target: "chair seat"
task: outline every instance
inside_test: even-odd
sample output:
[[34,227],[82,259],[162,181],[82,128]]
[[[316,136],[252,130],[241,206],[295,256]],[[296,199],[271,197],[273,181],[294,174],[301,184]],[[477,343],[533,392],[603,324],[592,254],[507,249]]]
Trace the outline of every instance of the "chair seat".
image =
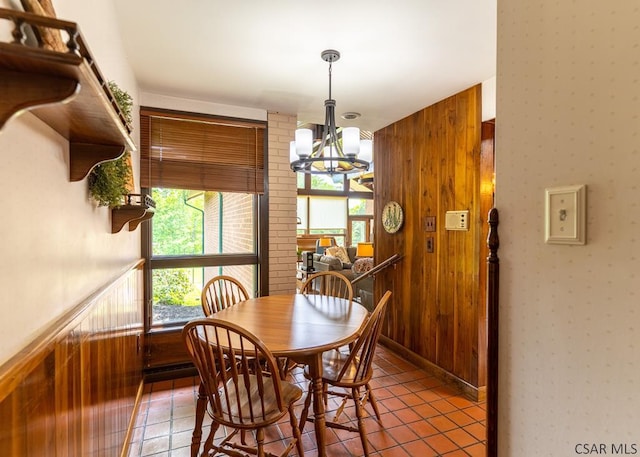
[[[351,358],[349,365],[341,377],[340,374],[345,364],[349,362],[349,353],[345,353],[337,350],[332,350],[323,353],[323,370],[322,377],[324,382],[337,386],[353,387],[357,385],[365,385],[371,379],[373,372],[372,367],[369,367],[365,376],[359,382],[355,382],[355,380],[359,364],[359,357]],[[305,368],[305,376],[309,377],[308,370],[309,369]]]
[[[273,383],[267,382],[263,384],[263,393],[259,391],[257,379],[255,375],[247,376],[247,380],[249,384],[248,389],[243,379],[237,387],[231,378],[227,383],[228,393],[231,403],[230,408],[227,408],[227,402],[225,396],[221,396],[222,408],[223,414],[221,420],[227,421],[235,426],[243,422],[243,418],[251,417],[250,411],[262,411],[264,401],[264,417],[261,417],[262,421],[267,422],[276,421],[285,414],[278,409]],[[282,381],[281,385],[283,401],[286,404],[290,404],[300,399],[302,395],[302,390],[295,385]],[[247,422],[247,427],[251,427],[253,424]],[[230,416],[226,413],[230,410]]]

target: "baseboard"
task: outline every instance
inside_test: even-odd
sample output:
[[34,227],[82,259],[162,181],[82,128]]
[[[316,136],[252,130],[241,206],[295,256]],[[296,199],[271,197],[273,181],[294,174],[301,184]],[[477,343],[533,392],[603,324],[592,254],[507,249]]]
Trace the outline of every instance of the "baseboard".
[[463,393],[469,399],[477,402],[486,400],[486,386],[476,387],[429,361],[391,339],[381,334],[379,342],[393,352],[422,369],[430,373],[443,381],[456,385]]
[[145,370],[144,375],[144,383],[151,383],[161,381],[177,379],[187,377],[198,376],[198,372],[194,365],[190,363],[187,364],[171,365],[159,368]]

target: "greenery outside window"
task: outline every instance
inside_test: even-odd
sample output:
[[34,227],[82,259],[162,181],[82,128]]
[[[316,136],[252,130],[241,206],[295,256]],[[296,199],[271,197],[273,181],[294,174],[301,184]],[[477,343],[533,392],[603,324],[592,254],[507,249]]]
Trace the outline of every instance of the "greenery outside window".
[[340,174],[332,175],[311,175],[311,189],[318,190],[344,191],[344,175]]

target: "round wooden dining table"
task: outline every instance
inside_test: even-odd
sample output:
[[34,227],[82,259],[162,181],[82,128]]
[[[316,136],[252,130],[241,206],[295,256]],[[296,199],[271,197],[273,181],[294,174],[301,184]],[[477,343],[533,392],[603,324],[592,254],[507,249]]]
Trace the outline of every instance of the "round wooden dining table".
[[[325,414],[322,396],[322,353],[342,346],[356,340],[369,312],[360,304],[340,298],[321,295],[292,294],[264,296],[247,300],[215,313],[211,318],[232,322],[250,331],[264,342],[275,357],[286,357],[307,366],[312,385],[315,433],[317,444],[318,456],[326,456],[325,423]],[[199,449],[202,420],[206,406],[206,399],[199,398],[196,414],[196,426],[192,443],[192,456]]]

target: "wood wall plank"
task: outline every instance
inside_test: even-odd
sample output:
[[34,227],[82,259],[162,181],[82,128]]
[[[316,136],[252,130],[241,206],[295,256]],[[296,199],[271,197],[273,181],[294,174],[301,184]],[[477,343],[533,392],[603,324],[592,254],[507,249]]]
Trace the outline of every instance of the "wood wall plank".
[[0,367],[0,455],[10,457],[36,456],[81,457],[92,455],[119,456],[126,440],[130,419],[135,412],[136,400],[142,384],[142,354],[138,339],[142,332],[142,261],[138,263],[58,320],[29,346]]
[[[387,288],[394,291],[385,322],[384,335],[454,376],[475,387],[485,386],[486,380],[485,360],[478,358],[486,346],[486,332],[481,332],[480,321],[487,314],[480,309],[485,306],[480,285],[481,253],[484,245],[482,224],[486,217],[481,215],[480,186],[481,178],[480,155],[481,131],[481,89],[478,85],[422,110],[376,132],[374,137],[376,170],[385,170],[375,175],[375,213],[380,215],[385,204],[392,200],[398,201],[404,209],[404,226],[397,234],[387,234],[379,223],[375,223],[376,263],[398,253],[404,258],[394,269],[389,269],[376,276],[375,287],[376,296],[380,297]],[[470,226],[468,231],[446,231],[444,227],[445,213],[450,210],[470,210]],[[426,232],[424,222],[426,216],[436,216],[436,232]],[[426,253],[427,237],[434,237],[435,253]]]

